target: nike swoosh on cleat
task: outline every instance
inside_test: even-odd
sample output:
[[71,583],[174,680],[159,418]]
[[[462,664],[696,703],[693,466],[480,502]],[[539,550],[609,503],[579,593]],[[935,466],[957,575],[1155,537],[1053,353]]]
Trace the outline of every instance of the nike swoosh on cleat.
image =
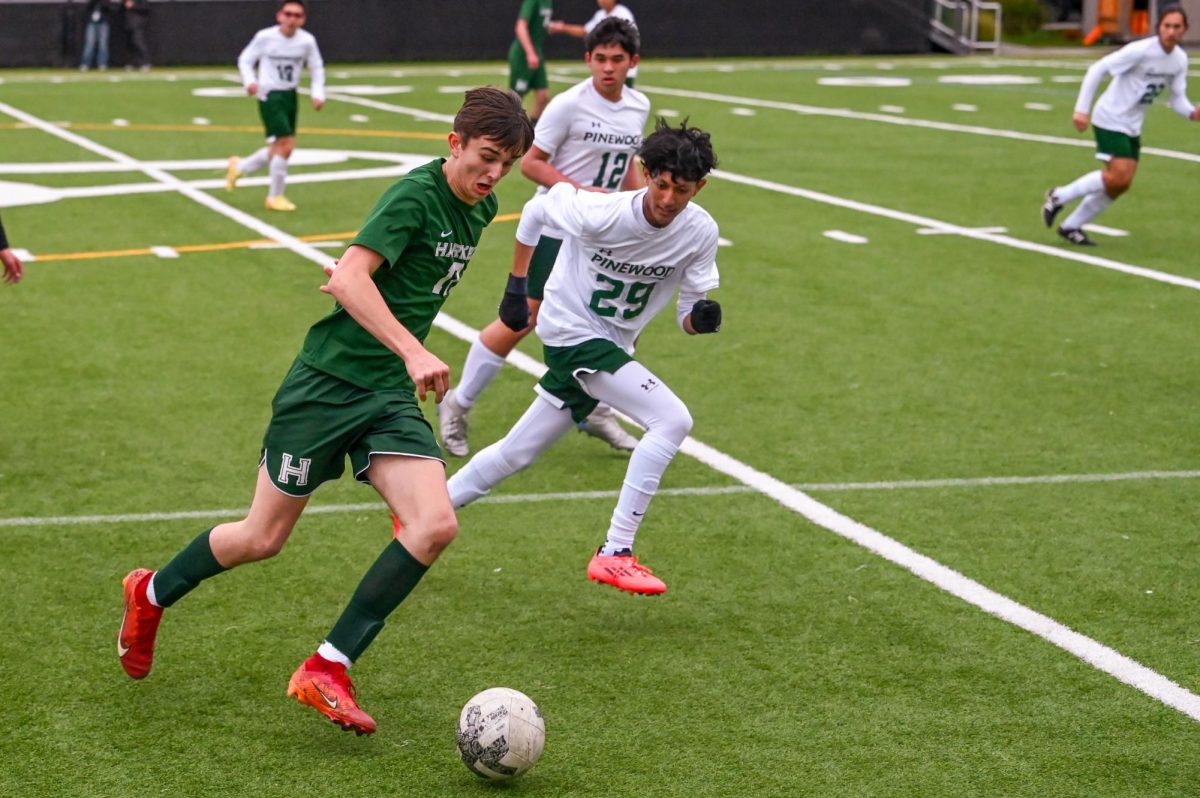
[[338,708],[338,697],[331,698],[323,692],[315,680],[312,683],[314,688],[330,707],[334,709]]
[[124,611],[119,631],[117,641],[117,651],[119,657],[124,657],[129,650],[130,649],[122,644],[122,635],[128,611],[127,606]]

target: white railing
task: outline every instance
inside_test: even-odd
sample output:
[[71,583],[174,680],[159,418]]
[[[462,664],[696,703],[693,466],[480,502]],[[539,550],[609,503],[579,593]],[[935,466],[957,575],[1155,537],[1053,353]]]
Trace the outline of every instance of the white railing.
[[[931,24],[933,31],[943,39],[948,40],[957,45],[956,49],[969,51],[986,50],[997,51],[1000,43],[1002,16],[1001,3],[987,0],[934,0],[933,14]],[[980,40],[979,34],[981,14],[993,18],[992,35],[991,40]]]

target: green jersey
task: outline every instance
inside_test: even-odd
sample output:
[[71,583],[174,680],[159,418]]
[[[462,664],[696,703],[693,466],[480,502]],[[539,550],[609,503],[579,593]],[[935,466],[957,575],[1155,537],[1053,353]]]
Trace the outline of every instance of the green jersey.
[[[539,56],[542,55],[544,42],[547,36],[552,14],[552,0],[522,0],[518,19],[526,20],[532,45]],[[523,52],[519,40],[515,40],[509,52]]]
[[[383,194],[352,243],[378,252],[385,261],[372,278],[395,318],[416,338],[423,342],[451,289],[461,280],[483,230],[496,215],[498,204],[493,193],[472,206],[455,197],[442,171],[444,157],[411,171]],[[298,358],[309,366],[368,390],[415,389],[402,360],[359,324],[338,303],[332,312],[311,327]]]

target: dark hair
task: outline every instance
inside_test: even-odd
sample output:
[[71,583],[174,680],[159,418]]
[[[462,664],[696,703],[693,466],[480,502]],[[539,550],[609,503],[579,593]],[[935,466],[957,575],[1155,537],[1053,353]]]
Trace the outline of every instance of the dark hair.
[[1170,14],[1175,13],[1180,14],[1183,19],[1185,28],[1189,27],[1188,17],[1182,5],[1175,3],[1171,3],[1159,9],[1158,23],[1155,28],[1156,32],[1163,19]]
[[534,134],[533,125],[524,109],[520,96],[509,90],[504,90],[491,86],[469,89],[465,94],[464,102],[454,119],[453,128],[462,138],[464,145],[475,136],[490,138],[506,151],[519,156],[527,152],[532,144]]
[[671,127],[664,118],[659,117],[653,133],[644,140],[637,154],[652,177],[664,171],[671,173],[674,179],[699,182],[717,165],[717,159],[712,147],[710,134],[694,127],[688,127],[688,118],[684,120],[678,128]]
[[610,16],[598,24],[585,38],[585,46],[586,52],[591,53],[598,46],[615,44],[620,46],[630,57],[638,55],[640,43],[640,36],[636,27],[625,19]]
[[306,13],[307,9],[304,0],[282,0],[277,7],[277,12],[282,10],[288,5],[299,5]]

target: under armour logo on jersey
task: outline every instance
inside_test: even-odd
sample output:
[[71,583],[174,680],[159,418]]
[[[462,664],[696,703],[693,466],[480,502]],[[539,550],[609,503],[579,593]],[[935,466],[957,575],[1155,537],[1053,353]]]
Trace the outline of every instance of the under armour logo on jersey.
[[649,378],[646,382],[642,383],[640,387],[645,391],[649,392],[658,386],[657,381],[653,378]]
[[276,480],[282,484],[288,484],[292,476],[297,476],[296,487],[307,486],[309,470],[312,462],[311,458],[299,458],[299,465],[293,465],[293,456],[288,453],[282,453],[280,471]]
[[609,249],[599,248],[597,251],[601,254],[607,257],[613,257],[613,250]]
[[602,123],[598,121],[591,121],[590,123],[592,128],[600,128],[602,127]]

